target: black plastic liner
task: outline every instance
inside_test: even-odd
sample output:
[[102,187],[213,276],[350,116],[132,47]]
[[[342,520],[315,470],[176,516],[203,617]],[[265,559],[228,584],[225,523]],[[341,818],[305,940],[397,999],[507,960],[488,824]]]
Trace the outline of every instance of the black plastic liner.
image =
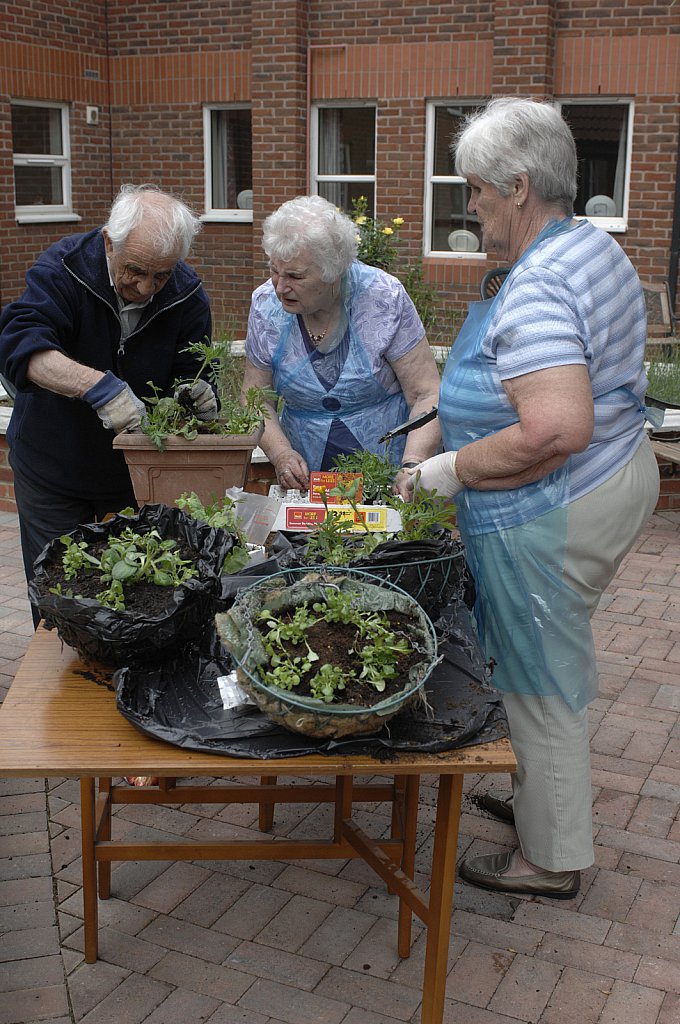
[[34,577],[29,586],[29,598],[39,609],[47,629],[56,628],[61,639],[84,657],[113,666],[157,663],[169,658],[188,643],[200,639],[211,620],[220,586],[219,573],[224,559],[234,545],[234,539],[225,531],[197,521],[180,509],[162,504],[148,504],[133,516],[116,515],[104,522],[79,526],[68,534],[77,541],[91,542],[118,535],[129,526],[142,534],[156,529],[163,539],[171,538],[197,555],[198,575],[173,590],[171,602],[162,614],[153,617],[132,611],[112,611],[95,600],[48,593],[51,584],[50,567],[61,562],[64,549],[59,539],[51,541],[36,560]]
[[331,740],[319,740],[291,732],[275,724],[251,704],[224,710],[216,678],[232,671],[229,656],[221,646],[213,628],[197,648],[159,667],[145,670],[126,665],[114,674],[118,709],[128,721],[145,734],[187,749],[239,757],[271,759],[317,753],[363,753],[383,759],[392,751],[413,751],[436,752],[488,742],[508,736],[507,722],[500,694],[489,683],[489,673],[473,629],[469,610],[461,603],[449,607],[436,625],[440,636],[439,652],[443,657],[424,687],[430,709],[420,706],[405,708],[378,733],[365,737],[360,736]]

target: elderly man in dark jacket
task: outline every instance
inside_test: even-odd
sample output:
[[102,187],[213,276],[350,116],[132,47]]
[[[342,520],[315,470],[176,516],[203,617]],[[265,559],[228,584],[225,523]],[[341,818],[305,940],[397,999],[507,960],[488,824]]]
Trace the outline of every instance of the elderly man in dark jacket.
[[[83,523],[96,521],[135,502],[123,453],[111,449],[114,434],[138,426],[144,411],[143,399],[152,396],[151,380],[163,395],[170,395],[178,378],[193,378],[199,368],[186,346],[212,337],[209,300],[196,273],[184,262],[201,222],[180,200],[151,186],[124,186],[119,192],[104,228],[62,239],[48,248],[27,272],[25,293],[5,308],[0,319],[0,371],[17,392],[8,433],[26,576],[30,579],[35,559],[49,540]],[[210,419],[218,408],[210,383],[200,380],[191,393],[197,416]]]

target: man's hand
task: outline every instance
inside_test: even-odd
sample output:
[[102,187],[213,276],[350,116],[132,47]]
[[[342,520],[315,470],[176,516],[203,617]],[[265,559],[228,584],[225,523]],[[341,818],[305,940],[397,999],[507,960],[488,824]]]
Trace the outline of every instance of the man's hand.
[[420,463],[411,470],[410,490],[430,492],[435,491],[441,497],[454,498],[465,486],[456,475],[455,466],[457,451],[441,453]]
[[175,399],[191,407],[196,418],[205,421],[216,419],[218,409],[217,400],[211,387],[207,381],[200,379],[193,384],[183,384],[178,387],[174,394]]
[[111,371],[107,371],[96,384],[83,394],[82,398],[95,409],[105,428],[110,429],[117,433],[124,431],[132,432],[139,425],[146,412],[146,406],[134,393],[128,384],[116,377]]

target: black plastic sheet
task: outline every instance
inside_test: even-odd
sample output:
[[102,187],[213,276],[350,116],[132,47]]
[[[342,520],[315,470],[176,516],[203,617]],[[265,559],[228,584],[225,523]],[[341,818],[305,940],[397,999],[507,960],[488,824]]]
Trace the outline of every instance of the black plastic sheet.
[[187,749],[235,757],[274,759],[318,752],[368,754],[382,759],[392,752],[407,751],[437,752],[491,741],[508,736],[507,722],[500,695],[490,684],[488,671],[465,604],[449,606],[437,624],[442,660],[430,677],[425,688],[429,708],[420,705],[404,709],[378,733],[367,737],[359,736],[333,740],[319,740],[291,732],[275,724],[254,706],[246,704],[225,711],[216,679],[231,672],[230,658],[221,646],[213,628],[201,644],[182,656],[154,668],[123,667],[114,674],[118,710],[128,721],[145,734]]
[[56,628],[61,639],[83,656],[108,665],[148,664],[162,661],[191,641],[197,641],[205,631],[214,611],[214,604],[220,588],[219,573],[224,559],[234,545],[234,539],[225,531],[195,520],[180,509],[160,504],[148,504],[132,517],[119,514],[103,522],[83,525],[70,532],[74,540],[92,542],[117,535],[130,525],[138,532],[144,533],[155,528],[163,539],[171,538],[195,553],[198,575],[174,589],[167,610],[154,617],[132,611],[112,611],[95,600],[49,593],[50,567],[61,561],[64,549],[59,539],[51,541],[36,560],[34,577],[29,586],[29,598],[38,607],[47,629]]

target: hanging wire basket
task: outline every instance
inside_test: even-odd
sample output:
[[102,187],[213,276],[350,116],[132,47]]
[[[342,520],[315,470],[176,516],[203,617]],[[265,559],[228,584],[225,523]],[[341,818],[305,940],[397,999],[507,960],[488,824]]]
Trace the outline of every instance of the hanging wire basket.
[[[431,621],[417,602],[409,594],[388,580],[362,571],[326,566],[311,566],[304,569],[290,569],[265,578],[240,592],[229,611],[216,616],[216,628],[222,642],[231,655],[240,685],[255,701],[259,708],[275,722],[294,732],[324,738],[377,733],[391,718],[414,701],[424,700],[423,690],[425,682],[438,661],[436,634]],[[371,704],[326,703],[321,699],[299,695],[266,682],[262,675],[269,661],[255,619],[262,610],[269,610],[278,615],[288,610],[293,611],[305,602],[324,601],[330,589],[351,593],[354,606],[367,611],[396,611],[406,618],[409,643],[421,657],[410,669],[401,690]]]
[[[446,533],[428,540],[406,541],[389,540],[381,544],[367,556],[353,558],[347,568],[366,572],[389,581],[403,590],[417,601],[432,621],[436,621],[448,604],[464,602],[470,608],[474,602],[474,584],[466,561],[464,548],[459,540]],[[289,538],[290,549],[279,556],[279,565],[304,568],[308,535],[298,534]],[[349,537],[346,542],[350,552],[356,541],[356,537]]]

